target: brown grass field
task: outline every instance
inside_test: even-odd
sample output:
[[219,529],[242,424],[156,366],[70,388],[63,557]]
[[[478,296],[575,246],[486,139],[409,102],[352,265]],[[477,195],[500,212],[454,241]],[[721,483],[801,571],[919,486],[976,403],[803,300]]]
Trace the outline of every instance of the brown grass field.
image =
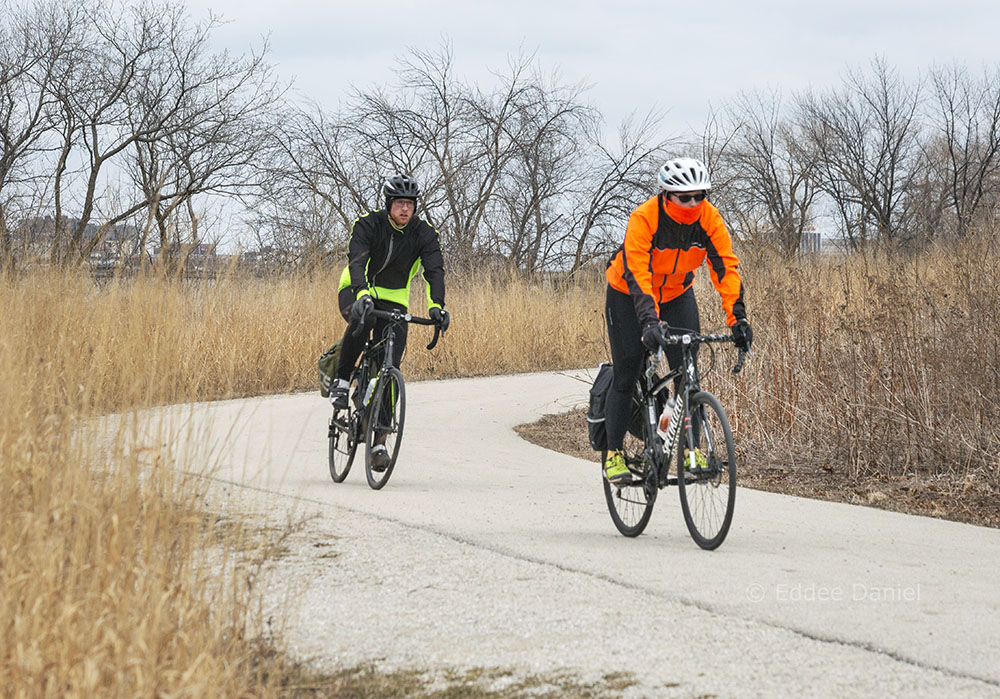
[[[152,276],[96,284],[84,274],[40,271],[0,277],[0,508],[0,663],[6,696],[288,696],[293,668],[273,645],[251,632],[254,601],[246,567],[233,564],[253,545],[239,525],[220,530],[217,513],[203,511],[201,484],[165,467],[146,475],[140,464],[122,456],[129,434],[112,435],[109,443],[78,438],[83,424],[94,416],[162,404],[316,389],[316,358],[344,329],[334,301],[337,273],[266,280],[227,278],[212,282],[186,282]],[[998,345],[1000,267],[994,241],[980,241],[914,256],[882,253],[791,263],[762,256],[742,259],[749,313],[757,335],[753,359],[739,379],[731,380],[723,361],[703,363],[705,387],[719,394],[735,425],[747,483],[788,491],[817,478],[881,507],[905,490],[952,505],[928,513],[1000,527],[996,496],[1000,490],[1000,351]],[[569,284],[535,283],[512,276],[448,280],[452,328],[434,353],[425,352],[416,327],[404,367],[408,380],[592,367],[607,359],[601,278],[597,275]],[[705,330],[721,327],[718,299],[702,272],[697,283]],[[559,449],[583,434],[572,423],[555,423],[541,440]],[[415,291],[414,312],[424,310]]]

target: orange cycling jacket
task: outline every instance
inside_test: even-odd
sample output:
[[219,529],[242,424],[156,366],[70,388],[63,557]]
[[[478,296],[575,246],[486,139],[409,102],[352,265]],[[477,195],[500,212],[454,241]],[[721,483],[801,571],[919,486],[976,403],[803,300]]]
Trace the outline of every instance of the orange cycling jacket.
[[658,320],[657,305],[678,297],[692,285],[696,271],[707,258],[711,279],[720,295],[728,326],[746,317],[742,283],[729,232],[717,208],[706,200],[691,208],[682,207],[669,200],[661,193],[640,204],[630,215],[623,244],[609,262],[606,274],[610,286],[632,297],[642,327]]

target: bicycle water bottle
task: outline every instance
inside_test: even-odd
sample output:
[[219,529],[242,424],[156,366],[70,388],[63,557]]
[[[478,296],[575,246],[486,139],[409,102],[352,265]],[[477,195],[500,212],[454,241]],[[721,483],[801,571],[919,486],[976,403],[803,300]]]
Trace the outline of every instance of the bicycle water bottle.
[[366,406],[368,405],[376,385],[377,377],[373,377],[369,382],[365,392],[362,405]]
[[661,440],[665,442],[675,404],[675,400],[672,396],[667,398],[658,422],[657,433]]

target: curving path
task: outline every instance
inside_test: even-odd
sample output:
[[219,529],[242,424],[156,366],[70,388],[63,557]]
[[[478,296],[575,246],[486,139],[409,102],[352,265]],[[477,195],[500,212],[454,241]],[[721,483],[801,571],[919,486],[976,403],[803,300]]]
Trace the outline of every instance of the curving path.
[[[281,614],[290,644],[299,656],[328,668],[370,662],[386,668],[505,668],[520,674],[564,675],[636,696],[1000,696],[1000,530],[740,489],[733,529],[719,551],[703,552],[689,539],[675,491],[663,490],[646,533],[634,540],[619,536],[606,511],[597,465],[546,450],[519,439],[512,426],[586,402],[586,371],[412,383],[407,385],[407,419],[400,461],[387,487],[370,491],[358,460],[343,485],[330,481],[326,460],[327,403],[315,393],[179,406],[146,414],[142,421],[189,464],[205,464],[220,502],[252,507],[275,520],[312,517],[292,542],[268,588],[268,603]],[[633,685],[622,691],[613,674],[630,672]]]

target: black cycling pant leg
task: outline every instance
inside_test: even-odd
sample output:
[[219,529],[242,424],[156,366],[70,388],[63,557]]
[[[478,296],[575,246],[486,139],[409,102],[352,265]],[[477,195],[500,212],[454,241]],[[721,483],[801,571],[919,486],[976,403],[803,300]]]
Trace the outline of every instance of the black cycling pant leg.
[[606,404],[606,426],[609,450],[620,450],[632,415],[632,394],[641,369],[645,349],[641,341],[641,331],[638,318],[631,297],[608,286],[606,297],[606,319],[614,369],[613,380]]
[[[676,298],[659,305],[659,313],[661,320],[667,323],[670,327],[672,334],[679,334],[683,332],[692,332],[700,334],[700,318],[693,287],[690,287],[682,294]],[[675,369],[680,366],[683,360],[683,352],[680,346],[670,345],[664,350],[670,369]],[[697,347],[694,347],[695,358],[697,362]],[[675,389],[679,382],[679,377],[675,384]]]
[[345,321],[350,321],[350,312],[354,302],[356,299],[350,287],[346,287],[338,292],[338,306],[341,314]]
[[393,360],[393,366],[399,369],[407,344],[409,324],[403,324],[398,324],[395,329]]
[[[669,325],[673,334],[685,332],[701,333],[700,319],[697,302],[694,292],[693,287],[689,287],[685,292],[676,298],[659,305],[659,313],[661,320]],[[671,371],[680,366],[683,360],[683,350],[678,346],[672,345],[665,348],[665,354]],[[700,416],[695,415],[691,425],[694,438],[697,442],[700,432]],[[695,364],[697,368],[697,356],[699,347],[695,346],[693,350]],[[674,381],[674,388],[675,394],[680,381],[680,376]]]
[[[362,331],[357,337],[353,333],[358,324],[352,320],[350,312],[355,299],[351,288],[347,287],[339,292],[338,303],[341,314],[348,323],[342,340],[340,354],[337,369],[337,378],[348,380],[356,362],[363,349],[368,336],[368,331]],[[370,330],[372,323],[370,318],[366,324]]]
[[350,321],[346,329],[342,341],[337,370],[337,377],[347,380],[358,358],[363,350],[370,331],[371,322],[365,324],[369,327],[355,337],[354,331],[357,326],[357,321]]

